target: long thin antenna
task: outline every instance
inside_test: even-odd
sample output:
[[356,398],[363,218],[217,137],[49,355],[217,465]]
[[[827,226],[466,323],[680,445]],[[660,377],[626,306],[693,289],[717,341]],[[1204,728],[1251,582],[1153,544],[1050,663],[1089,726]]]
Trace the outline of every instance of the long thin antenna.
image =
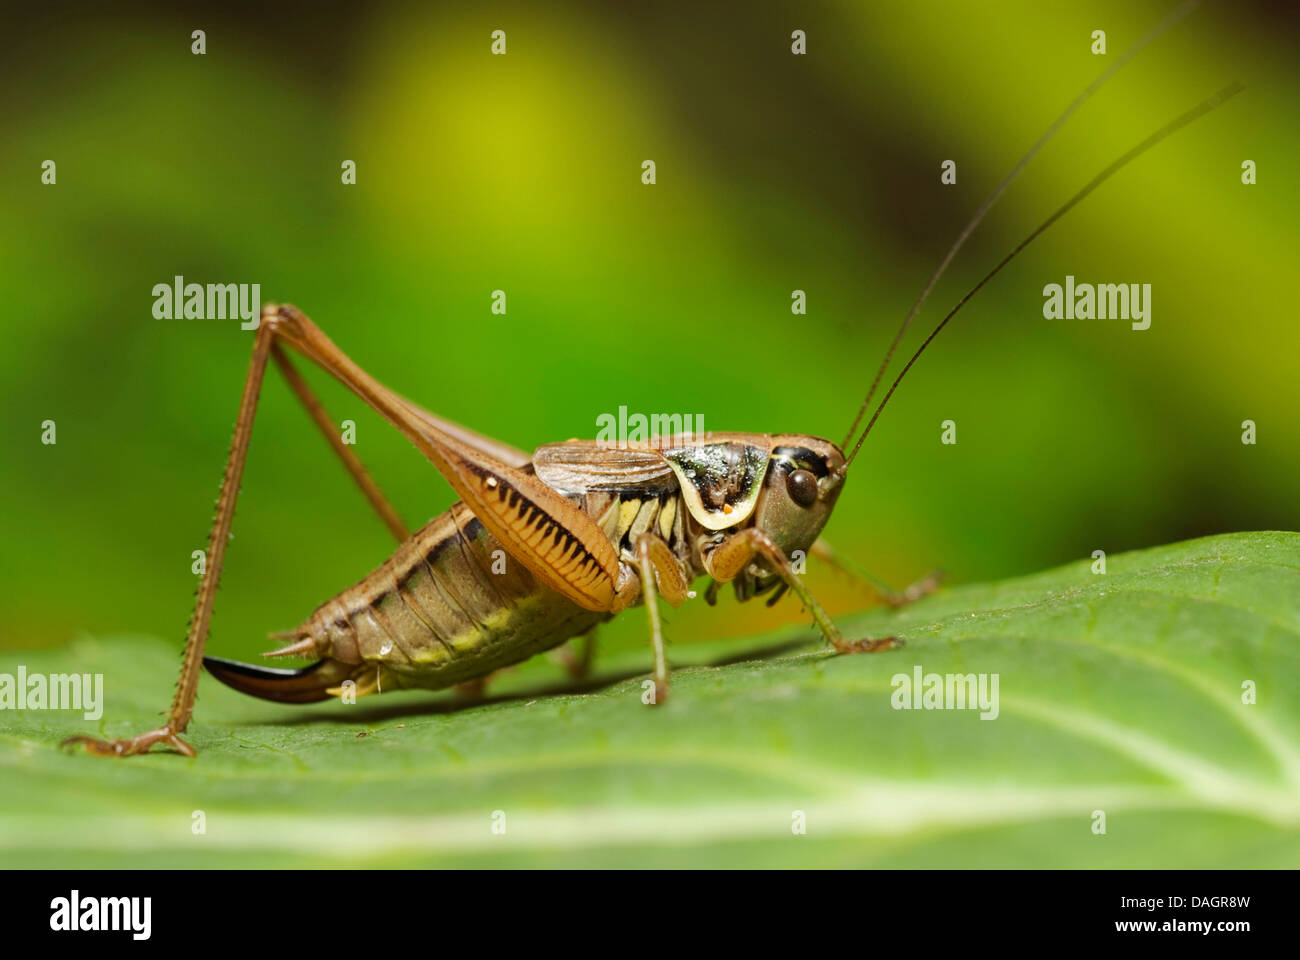
[[1029,149],[980,207],[942,259],[906,316],[888,349],[842,445],[842,449],[847,449],[902,339],[914,318],[958,252],[989,211],[1029,162],[1066,122],[1073,113],[1116,73],[1147,45],[1191,12],[1201,0],[1187,0],[1170,13],[1120,56],[1071,102],[1046,131]]
[[1244,89],[1243,83],[1234,82],[1156,131],[1110,164],[1025,238],[974,286],[947,314],[915,352],[889,388],[848,457],[843,469],[847,470],[886,405],[911,367],[951,319],[978,291],[1038,236],[1120,169],[1167,137],[1194,121]]

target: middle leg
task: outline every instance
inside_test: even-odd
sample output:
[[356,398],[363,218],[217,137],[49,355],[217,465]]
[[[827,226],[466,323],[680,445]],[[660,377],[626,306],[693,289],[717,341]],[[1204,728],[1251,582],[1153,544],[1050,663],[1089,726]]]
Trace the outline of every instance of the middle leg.
[[649,620],[654,661],[654,704],[662,703],[667,698],[669,671],[658,601],[660,595],[672,606],[679,606],[688,597],[689,583],[677,558],[663,539],[655,533],[645,532],[638,538],[636,546],[642,596]]

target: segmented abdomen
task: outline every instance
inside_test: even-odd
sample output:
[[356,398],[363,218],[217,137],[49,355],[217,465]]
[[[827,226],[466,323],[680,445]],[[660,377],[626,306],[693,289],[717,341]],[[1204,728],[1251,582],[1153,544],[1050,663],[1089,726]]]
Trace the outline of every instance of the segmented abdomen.
[[498,668],[519,662],[584,632],[608,615],[586,611],[541,583],[513,558],[461,502],[412,535],[382,566],[355,585],[321,606],[296,632],[315,639],[319,653],[347,663],[376,662],[401,678],[404,685],[438,688],[482,676]]

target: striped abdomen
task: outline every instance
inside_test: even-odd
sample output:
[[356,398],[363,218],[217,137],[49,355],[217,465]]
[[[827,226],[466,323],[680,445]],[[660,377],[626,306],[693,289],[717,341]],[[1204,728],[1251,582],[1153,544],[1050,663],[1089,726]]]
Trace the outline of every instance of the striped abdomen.
[[462,503],[458,503],[418,531],[373,573],[323,605],[293,633],[314,639],[318,654],[346,663],[377,662],[402,685],[435,689],[482,676],[496,669],[521,661],[583,633],[608,615],[587,611],[541,583],[505,550]]

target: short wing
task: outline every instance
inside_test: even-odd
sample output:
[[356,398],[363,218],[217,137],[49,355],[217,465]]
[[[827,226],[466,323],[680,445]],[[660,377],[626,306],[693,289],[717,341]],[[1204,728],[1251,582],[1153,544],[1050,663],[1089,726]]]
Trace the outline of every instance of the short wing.
[[670,464],[654,449],[613,447],[594,441],[572,441],[540,447],[535,453],[532,463],[537,479],[572,501],[597,522],[611,543],[626,557],[640,533],[655,528],[672,548],[684,542],[683,516],[679,510],[679,481]]
[[578,497],[593,493],[636,494],[646,498],[677,490],[677,480],[669,464],[658,451],[615,447],[588,440],[576,440],[570,442],[544,445],[535,451],[531,461],[537,477],[549,487],[567,496]]

